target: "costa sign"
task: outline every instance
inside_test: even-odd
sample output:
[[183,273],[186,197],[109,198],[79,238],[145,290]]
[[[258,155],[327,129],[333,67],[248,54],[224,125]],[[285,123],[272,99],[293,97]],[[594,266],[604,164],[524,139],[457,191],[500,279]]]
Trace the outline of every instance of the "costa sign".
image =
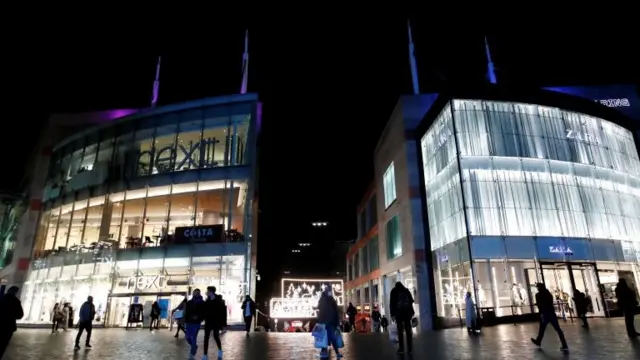
[[154,288],[160,289],[165,287],[166,284],[164,275],[150,275],[148,276],[132,276],[127,278],[126,285],[128,290],[136,290],[134,289],[142,290]]
[[176,228],[175,235],[176,242],[181,243],[208,242],[222,242],[223,225],[202,225],[204,226],[184,227],[180,227]]

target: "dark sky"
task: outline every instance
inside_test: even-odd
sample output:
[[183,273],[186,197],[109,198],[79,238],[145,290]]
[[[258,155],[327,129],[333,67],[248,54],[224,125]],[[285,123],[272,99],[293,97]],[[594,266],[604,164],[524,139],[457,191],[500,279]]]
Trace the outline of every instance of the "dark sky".
[[[399,95],[411,92],[405,19],[374,21],[323,18],[292,23],[250,23],[250,91],[259,93],[264,106],[261,171],[260,273],[267,277],[280,271],[278,258],[286,242],[296,243],[310,236],[308,225],[312,220],[330,221],[334,240],[347,240],[355,238],[355,207],[372,177],[372,151]],[[233,28],[211,25],[207,37],[174,47],[182,38],[167,40],[172,46],[170,51],[133,47],[150,36],[114,35],[129,38],[117,47],[114,39],[103,39],[108,45],[98,49],[102,39],[92,37],[90,42],[76,28],[74,37],[56,33],[43,35],[56,44],[56,51],[38,51],[37,43],[29,50],[12,52],[5,70],[4,91],[9,111],[3,125],[13,129],[4,132],[3,154],[11,154],[5,163],[17,171],[3,174],[2,189],[16,188],[21,181],[20,170],[37,137],[39,128],[49,113],[112,108],[143,107],[149,103],[157,53],[163,54],[160,95],[161,104],[237,92],[239,88],[244,25]],[[543,34],[524,27],[489,37],[500,81],[530,86],[621,83],[638,83],[638,36],[604,33]],[[483,34],[460,31],[448,36],[445,30],[451,27],[427,28],[423,19],[413,18],[413,28],[422,92],[436,91],[448,84],[466,84],[483,82],[485,69]],[[16,151],[15,142],[20,142],[20,151]]]

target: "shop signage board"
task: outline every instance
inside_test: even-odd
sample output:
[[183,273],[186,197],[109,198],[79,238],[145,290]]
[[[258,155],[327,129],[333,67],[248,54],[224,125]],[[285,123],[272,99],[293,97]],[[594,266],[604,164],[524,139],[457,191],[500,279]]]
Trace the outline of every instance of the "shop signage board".
[[223,225],[220,224],[216,225],[207,225],[188,227],[178,227],[175,231],[175,239],[176,243],[181,243],[185,244],[190,243],[205,243],[222,242],[223,229]]
[[126,284],[128,290],[143,290],[155,288],[156,289],[163,289],[166,285],[165,275],[149,275],[147,276],[132,276],[127,279]]

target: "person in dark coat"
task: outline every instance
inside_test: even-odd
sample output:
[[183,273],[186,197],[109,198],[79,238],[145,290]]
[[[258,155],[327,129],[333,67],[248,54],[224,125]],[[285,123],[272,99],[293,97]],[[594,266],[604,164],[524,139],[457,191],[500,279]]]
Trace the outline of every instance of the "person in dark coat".
[[20,301],[17,296],[19,289],[17,286],[12,286],[7,291],[2,298],[0,302],[0,359],[2,359],[5,352],[15,331],[17,330],[16,321],[20,319],[24,316],[23,309]]
[[574,295],[573,299],[575,304],[577,316],[582,320],[583,324],[583,328],[587,329],[589,326],[586,315],[587,311],[587,300],[585,294],[578,290],[579,289],[574,289]]
[[[331,288],[327,288],[322,294],[318,304],[318,318],[317,323],[324,325],[327,333],[328,344],[333,346],[334,349],[338,358],[342,357],[336,343],[336,331],[339,331],[340,319],[339,311],[337,303],[333,296]],[[328,348],[321,349],[320,358],[328,358],[329,356]]]
[[357,314],[357,310],[350,301],[348,307],[346,313],[348,317],[350,328],[351,331],[355,331],[355,319]]
[[535,345],[540,346],[547,326],[550,323],[558,335],[562,345],[562,350],[567,351],[568,347],[564,334],[561,328],[560,328],[554,305],[554,297],[542,282],[537,284],[538,293],[535,296],[536,304],[539,310],[540,318],[539,332],[537,338],[531,338],[531,340]]
[[397,323],[399,347],[398,354],[404,354],[404,336],[406,333],[407,347],[408,354],[411,354],[412,350],[412,328],[411,321],[415,313],[413,306],[414,300],[411,293],[401,282],[397,282],[390,294],[390,300],[389,304],[391,318]]
[[620,278],[615,290],[618,307],[623,311],[624,315],[627,334],[631,337],[636,337],[640,336],[640,333],[637,332],[634,325],[634,317],[636,308],[638,304],[637,298],[635,293],[628,285],[625,279]]
[[204,319],[204,301],[202,297],[200,289],[194,289],[192,295],[192,299],[187,302],[184,311],[185,331],[186,329],[185,336],[187,341],[190,346],[190,359],[194,359],[197,351],[197,338],[202,322]]
[[79,313],[79,330],[76,339],[75,346],[75,350],[80,349],[79,343],[84,330],[86,330],[87,334],[85,345],[86,348],[91,348],[90,342],[91,338],[92,330],[92,321],[94,320],[96,312],[92,296],[88,296],[87,300],[81,307]]
[[150,331],[152,331],[155,324],[155,326],[156,331],[159,327],[159,320],[161,312],[161,308],[156,300],[152,305],[151,307],[150,320]]
[[223,354],[220,338],[220,332],[226,324],[227,316],[226,306],[221,296],[216,294],[216,289],[214,285],[207,288],[207,298],[204,304],[204,310],[203,310],[205,325],[205,332],[203,354],[204,352],[203,360],[206,360],[208,356],[208,350],[211,332],[213,332],[214,340],[218,348],[218,358],[222,358]]
[[246,295],[245,299],[241,307],[243,313],[245,324],[245,329],[247,334],[249,334],[251,327],[251,325],[256,313],[256,305],[249,295]]

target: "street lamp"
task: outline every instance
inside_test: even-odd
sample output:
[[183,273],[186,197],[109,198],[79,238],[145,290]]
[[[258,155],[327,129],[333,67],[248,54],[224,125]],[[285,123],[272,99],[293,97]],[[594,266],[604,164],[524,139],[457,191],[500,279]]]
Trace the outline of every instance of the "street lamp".
[[311,222],[312,226],[317,227],[325,227],[329,224],[326,222]]

